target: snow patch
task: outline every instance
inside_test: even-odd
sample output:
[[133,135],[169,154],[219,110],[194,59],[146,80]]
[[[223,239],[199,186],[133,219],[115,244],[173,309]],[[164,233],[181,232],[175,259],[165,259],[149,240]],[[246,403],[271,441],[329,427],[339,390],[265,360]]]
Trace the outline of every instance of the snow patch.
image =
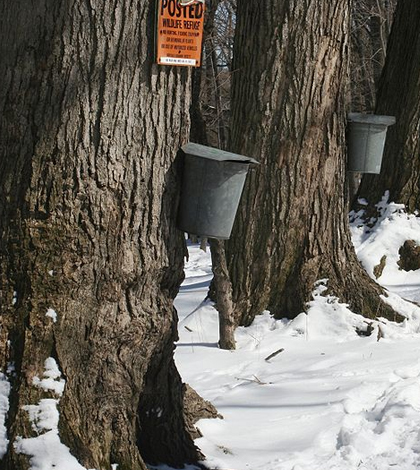
[[36,376],[33,379],[33,383],[34,385],[47,391],[52,391],[59,396],[62,396],[64,390],[65,384],[65,380],[61,378],[61,373],[56,362],[54,358],[51,357],[45,360],[44,367],[45,368],[42,379]]
[[57,321],[57,314],[53,309],[49,308],[46,313],[46,316],[52,318],[54,323]]
[[[368,226],[364,222],[365,211],[361,210],[357,213],[352,212],[350,215],[352,239],[359,259],[370,276],[386,288],[410,300],[420,302],[420,270],[410,271],[403,271],[397,264],[400,258],[399,250],[407,240],[412,240],[420,246],[420,217],[413,214],[407,214],[403,204],[387,203],[389,195],[387,191],[380,203],[376,205],[379,212],[379,219],[370,219]],[[381,259],[383,264],[383,270],[376,273],[377,279],[374,271],[376,267],[381,265]]]
[[[59,412],[57,407],[59,399],[50,398],[48,399],[41,399],[37,405],[28,405],[23,408],[28,412],[32,427],[37,436],[30,438],[17,437],[14,445],[16,452],[30,456],[30,470],[86,470],[70,452],[69,448],[61,443],[58,430],[59,416]],[[61,373],[54,358],[50,357],[44,363],[44,371],[42,380],[36,377],[33,380],[34,385],[46,391],[50,391],[61,397],[64,390],[65,382],[61,377]]]
[[366,330],[366,319],[360,315],[355,314],[349,309],[347,304],[341,303],[338,298],[331,295],[326,295],[328,279],[324,279],[317,282],[312,295],[314,299],[308,303],[307,322],[300,328],[305,328],[308,338],[313,339],[325,339],[329,338],[338,342],[342,342],[357,339],[357,330]]
[[18,437],[14,444],[15,449],[17,453],[21,453],[30,456],[30,470],[88,470],[79,464],[75,457],[71,455],[70,450],[61,443],[58,433],[58,429],[54,428],[34,438],[26,438]]
[[[158,466],[152,465],[147,465],[147,468],[150,470],[174,470],[174,468],[163,464],[164,465],[156,465]],[[193,465],[186,465],[181,469],[178,470],[200,470],[199,468]]]
[[7,431],[5,423],[7,415],[9,408],[9,404],[10,384],[7,378],[4,374],[0,373],[0,459],[2,459],[6,452],[8,447],[9,441],[7,437]]

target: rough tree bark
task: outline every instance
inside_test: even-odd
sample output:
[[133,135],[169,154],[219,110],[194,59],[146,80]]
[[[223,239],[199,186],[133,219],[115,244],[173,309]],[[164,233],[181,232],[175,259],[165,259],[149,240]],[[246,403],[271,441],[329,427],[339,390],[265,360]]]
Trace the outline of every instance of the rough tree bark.
[[420,209],[420,47],[420,3],[413,1],[399,1],[397,7],[388,45],[387,59],[379,85],[376,113],[396,116],[397,124],[388,128],[387,137],[381,171],[380,175],[367,175],[363,178],[359,194],[373,204],[379,202],[387,189],[390,193],[390,201],[405,203],[410,212]]
[[353,310],[372,318],[378,314],[393,317],[393,312],[379,299],[382,289],[370,280],[356,258],[348,231],[345,192],[345,145],[346,85],[348,77],[349,1],[325,2],[321,0],[290,1],[268,0],[264,2],[238,2],[232,97],[232,151],[254,157],[262,163],[248,179],[231,239],[227,244],[227,257],[232,283],[237,322],[248,325],[256,315],[267,309],[277,316],[292,317],[304,310],[317,279],[326,278],[331,292],[350,305]]
[[[34,435],[24,405],[36,404],[46,393],[34,385],[34,376],[42,377],[45,359],[54,357],[67,383],[60,404],[60,438],[85,467],[106,470],[115,462],[120,470],[145,470],[144,461],[175,464],[197,461],[198,453],[188,432],[183,407],[184,388],[173,362],[173,344],[176,337],[176,312],[172,303],[183,276],[184,236],[175,229],[174,220],[178,189],[176,151],[188,139],[191,74],[185,69],[153,67],[154,2],[119,0],[113,2],[72,0],[61,2],[42,0],[28,2],[0,2],[0,307],[1,311],[0,356],[3,369],[12,361],[15,366],[7,425],[10,445],[1,465],[4,470],[28,469],[28,455],[18,454],[13,445],[17,437]],[[56,323],[45,314],[51,308],[58,314]]]
[[234,307],[232,300],[232,286],[226,261],[225,244],[224,240],[210,239],[210,244],[213,275],[212,290],[214,290],[214,294],[216,305],[219,315],[219,340],[218,344],[221,349],[232,350],[236,348],[235,338],[234,334],[236,326],[235,320]]

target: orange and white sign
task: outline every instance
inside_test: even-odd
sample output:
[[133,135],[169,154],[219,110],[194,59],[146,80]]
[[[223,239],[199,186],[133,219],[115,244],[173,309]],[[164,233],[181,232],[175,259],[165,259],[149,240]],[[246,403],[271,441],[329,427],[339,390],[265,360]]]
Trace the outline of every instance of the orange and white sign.
[[183,7],[179,0],[158,0],[157,45],[157,63],[163,65],[188,66],[200,67],[201,63],[201,57],[205,7],[204,2],[193,0]]

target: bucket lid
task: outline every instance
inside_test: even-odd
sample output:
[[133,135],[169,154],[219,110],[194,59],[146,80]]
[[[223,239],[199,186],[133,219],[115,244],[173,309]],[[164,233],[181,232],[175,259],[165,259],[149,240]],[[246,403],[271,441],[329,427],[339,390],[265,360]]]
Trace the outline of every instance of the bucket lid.
[[232,162],[255,164],[259,164],[259,162],[253,158],[229,152],[195,143],[190,142],[182,147],[183,152],[187,154],[203,158],[214,160],[221,162],[227,161]]
[[396,123],[396,119],[394,116],[376,115],[372,114],[354,113],[348,113],[348,122],[352,122],[377,125],[383,125],[388,126],[392,125]]

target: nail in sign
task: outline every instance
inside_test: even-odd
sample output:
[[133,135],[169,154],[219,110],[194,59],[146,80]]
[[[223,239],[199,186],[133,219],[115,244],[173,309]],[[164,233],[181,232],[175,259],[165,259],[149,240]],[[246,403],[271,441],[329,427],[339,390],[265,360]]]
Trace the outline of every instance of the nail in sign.
[[191,2],[187,6],[183,6],[176,0],[158,0],[157,63],[162,65],[189,66],[199,67],[201,64],[201,57],[205,4],[200,2]]

